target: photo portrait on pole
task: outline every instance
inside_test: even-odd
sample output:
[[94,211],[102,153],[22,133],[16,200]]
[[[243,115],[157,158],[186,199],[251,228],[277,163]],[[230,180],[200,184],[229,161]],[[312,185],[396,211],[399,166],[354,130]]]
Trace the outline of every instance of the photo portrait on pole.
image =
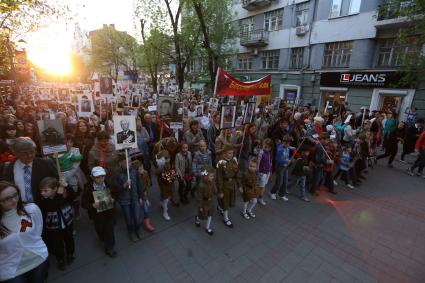
[[58,119],[54,120],[37,120],[37,126],[39,133],[40,140],[42,147],[42,151],[44,155],[62,152],[66,151],[67,147],[66,148],[65,137],[62,121]]
[[233,128],[235,127],[236,109],[236,105],[222,105],[221,111],[220,128],[221,129],[226,129]]
[[137,148],[136,125],[136,117],[127,115],[125,116],[113,116],[114,132],[116,144],[115,145],[116,150],[121,150],[127,148]]
[[90,117],[90,115],[94,112],[94,108],[93,101],[90,99],[81,99],[83,98],[79,99],[78,110],[78,116],[81,117]]
[[99,82],[100,84],[100,93],[103,94],[112,94],[113,92],[112,78],[106,77],[101,77]]
[[253,123],[252,122],[253,120],[256,103],[254,102],[248,102],[245,106],[244,116],[243,120],[243,124]]
[[166,119],[171,118],[173,109],[174,99],[169,97],[161,96],[158,98],[157,110],[160,118]]

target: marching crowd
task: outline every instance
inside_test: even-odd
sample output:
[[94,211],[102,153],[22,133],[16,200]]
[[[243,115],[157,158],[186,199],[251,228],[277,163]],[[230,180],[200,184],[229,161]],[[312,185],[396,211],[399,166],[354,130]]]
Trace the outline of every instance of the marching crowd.
[[[224,227],[233,228],[234,209],[237,198],[241,198],[243,204],[239,213],[246,220],[256,218],[254,209],[257,204],[266,205],[267,199],[288,201],[298,196],[301,201],[308,202],[320,193],[322,188],[335,195],[344,186],[351,190],[361,185],[370,169],[381,159],[388,158],[387,164],[390,168],[402,143],[401,162],[409,154],[418,151],[417,161],[407,170],[410,175],[422,175],[425,164],[425,143],[424,120],[416,115],[414,110],[409,112],[405,121],[400,121],[394,111],[382,112],[363,109],[358,113],[351,112],[348,105],[341,105],[320,116],[311,106],[291,107],[282,102],[278,109],[274,109],[272,104],[260,104],[256,110],[254,120],[247,124],[237,123],[234,129],[220,129],[220,113],[205,105],[203,117],[184,120],[184,130],[173,130],[146,110],[148,105],[142,105],[136,118],[138,150],[131,150],[131,161],[129,166],[124,152],[115,151],[113,128],[109,119],[113,113],[94,113],[88,118],[77,117],[73,110],[62,111],[59,105],[52,102],[33,106],[17,99],[0,106],[0,128],[2,137],[0,143],[0,282],[44,282],[47,272],[49,255],[56,257],[58,268],[62,270],[75,259],[74,224],[80,218],[81,208],[85,209],[108,256],[116,257],[114,232],[117,205],[124,217],[131,242],[139,240],[142,226],[151,233],[155,230],[150,220],[151,206],[150,191],[159,190],[163,218],[169,222],[171,218],[170,206],[187,205],[192,200],[196,206],[195,226],[204,226],[206,233],[213,236],[212,217],[216,210],[222,216]],[[40,139],[36,126],[36,119],[52,117],[61,120],[66,132],[65,140],[68,151],[42,158]],[[184,102],[189,108],[191,103],[187,97]],[[199,96],[195,104],[204,103]],[[157,179],[158,189],[154,184],[152,177]]]

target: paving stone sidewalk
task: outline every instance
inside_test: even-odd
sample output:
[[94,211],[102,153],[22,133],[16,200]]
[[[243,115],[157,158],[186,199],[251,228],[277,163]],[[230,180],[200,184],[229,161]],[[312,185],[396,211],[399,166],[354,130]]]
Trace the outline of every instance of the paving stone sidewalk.
[[94,228],[85,215],[77,224],[76,244],[77,248],[77,260],[63,272],[58,271],[53,263],[50,269],[49,282],[115,282],[119,283],[132,282],[310,282],[323,282],[425,282],[425,179],[418,177],[410,177],[405,172],[407,165],[396,163],[396,168],[392,169],[379,165],[370,171],[368,178],[359,189],[352,190],[338,185],[338,195],[331,195],[324,191],[310,203],[305,203],[298,199],[296,189],[288,202],[266,199],[268,205],[255,207],[256,219],[246,220],[240,215],[241,201],[231,212],[231,218],[235,225],[233,229],[226,228],[217,213],[213,219],[215,233],[212,237],[194,225],[195,208],[194,201],[189,205],[170,209],[171,221],[167,222],[160,217],[157,192],[152,193],[152,218],[156,231],[152,234],[143,231],[143,239],[135,244],[128,240],[124,223],[119,210],[116,231],[118,258],[112,259],[105,256],[95,236]]

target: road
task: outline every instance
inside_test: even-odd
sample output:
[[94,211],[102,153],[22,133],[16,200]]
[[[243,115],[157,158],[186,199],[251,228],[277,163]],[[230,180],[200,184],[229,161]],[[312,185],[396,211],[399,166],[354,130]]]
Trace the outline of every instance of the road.
[[[425,179],[418,177],[410,177],[405,172],[407,165],[396,162],[393,169],[380,165],[370,170],[367,179],[359,189],[351,190],[339,185],[337,195],[331,195],[324,191],[310,203],[303,202],[293,195],[288,202],[267,199],[266,207],[255,207],[256,219],[246,220],[240,215],[241,201],[230,213],[234,225],[233,229],[226,228],[217,213],[213,219],[214,236],[210,236],[194,224],[195,207],[193,201],[188,205],[170,209],[171,221],[167,222],[161,218],[158,202],[153,201],[152,218],[156,231],[151,234],[143,231],[143,239],[135,243],[129,241],[120,211],[116,231],[118,257],[114,259],[105,256],[95,236],[94,228],[85,215],[78,221],[76,238],[77,260],[63,272],[57,270],[53,263],[50,269],[49,282],[102,282],[106,283],[147,282],[334,282],[425,282]],[[157,188],[153,187],[151,199],[158,200]]]

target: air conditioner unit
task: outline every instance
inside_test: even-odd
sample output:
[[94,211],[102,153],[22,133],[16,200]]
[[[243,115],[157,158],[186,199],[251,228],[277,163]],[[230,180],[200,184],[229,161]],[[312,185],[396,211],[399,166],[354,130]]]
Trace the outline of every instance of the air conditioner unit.
[[302,25],[304,26],[300,26],[296,27],[296,35],[301,36],[305,35],[309,30],[309,25]]

